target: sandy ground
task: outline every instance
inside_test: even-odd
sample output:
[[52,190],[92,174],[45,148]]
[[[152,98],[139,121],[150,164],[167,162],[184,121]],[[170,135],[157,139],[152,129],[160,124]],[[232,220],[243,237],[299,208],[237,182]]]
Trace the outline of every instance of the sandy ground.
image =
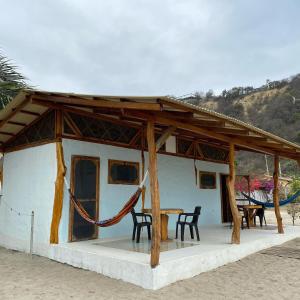
[[[89,300],[98,299],[173,299],[278,299],[299,299],[300,289],[300,240],[295,240],[282,245],[295,250],[299,259],[257,253],[235,262],[187,280],[181,281],[157,291],[146,290],[128,283],[108,278],[96,273],[79,269],[52,261],[42,257],[35,256],[31,258],[26,254],[8,250],[0,247],[0,300],[13,299],[41,299],[45,300],[56,299],[84,299]],[[274,211],[269,210],[266,214],[268,224],[275,223]],[[283,209],[282,213],[284,224],[291,224],[291,218]],[[300,224],[300,220],[296,220],[296,224]]]
[[[283,220],[283,224],[290,225],[292,225],[292,218],[287,212],[286,206],[284,206],[280,208],[281,214]],[[276,220],[275,213],[273,209],[269,209],[265,210],[265,213],[267,224],[276,224]],[[298,217],[295,221],[295,225],[300,225],[300,220]],[[257,222],[259,225],[259,223],[257,218]]]
[[[45,258],[35,256],[31,259],[29,255],[0,248],[0,300],[13,299],[42,299],[46,300],[53,299],[85,299],[89,300],[98,299],[175,299],[299,299],[300,289],[300,259],[281,257],[257,253],[237,262],[227,265],[187,280],[181,281],[157,291],[144,290],[136,286],[116,280],[108,278],[98,274],[55,262]],[[300,256],[300,240],[287,242],[284,247],[296,249],[296,255]]]

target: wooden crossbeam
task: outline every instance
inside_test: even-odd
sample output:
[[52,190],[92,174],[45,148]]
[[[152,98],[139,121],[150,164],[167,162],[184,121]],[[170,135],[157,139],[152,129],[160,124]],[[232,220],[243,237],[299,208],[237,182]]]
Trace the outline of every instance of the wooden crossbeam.
[[131,146],[135,145],[138,139],[141,138],[142,138],[142,129],[140,129],[140,131],[139,129],[135,135],[134,135],[129,144]]
[[176,128],[177,127],[171,126],[167,128],[160,137],[157,141],[156,144],[156,151],[160,151],[159,150],[163,145],[166,141],[176,129]]
[[142,110],[161,111],[161,105],[157,103],[148,103],[123,101],[123,102],[112,101],[100,100],[96,100],[84,99],[77,97],[69,97],[49,96],[34,96],[34,99],[41,101],[47,101],[74,106],[88,107],[95,108],[115,108],[119,109],[138,110]]
[[65,112],[63,113],[64,119],[70,128],[72,129],[76,136],[81,137],[82,135],[81,131],[80,130],[71,117],[68,112]]

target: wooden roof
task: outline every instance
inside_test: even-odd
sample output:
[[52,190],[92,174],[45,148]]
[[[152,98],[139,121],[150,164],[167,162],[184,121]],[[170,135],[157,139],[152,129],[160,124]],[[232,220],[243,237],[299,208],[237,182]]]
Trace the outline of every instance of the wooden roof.
[[65,109],[71,111],[81,110],[99,116],[106,116],[137,125],[144,124],[148,118],[153,118],[158,129],[173,126],[177,128],[175,134],[190,137],[202,141],[222,146],[227,146],[231,142],[235,144],[237,150],[244,150],[270,154],[272,155],[277,154],[282,157],[294,159],[300,162],[300,146],[282,138],[236,119],[213,111],[205,108],[182,102],[170,97],[164,96],[118,96],[96,95],[87,95],[68,93],[51,92],[35,90],[24,90],[17,95],[4,109],[0,111],[0,142],[2,145],[50,108]]

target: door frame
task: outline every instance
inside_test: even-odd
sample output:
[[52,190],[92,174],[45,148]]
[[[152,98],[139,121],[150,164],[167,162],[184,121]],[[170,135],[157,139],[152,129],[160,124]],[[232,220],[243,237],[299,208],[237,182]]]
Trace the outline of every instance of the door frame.
[[228,222],[224,222],[224,218],[223,211],[224,207],[223,206],[223,189],[222,176],[229,176],[229,174],[227,173],[219,173],[220,189],[220,193],[221,209],[221,221],[223,225],[223,223],[227,223]]
[[[70,189],[72,193],[73,194],[74,194],[75,182],[75,165],[77,161],[84,160],[90,160],[94,162],[96,166],[96,216],[99,216],[99,209],[100,181],[100,159],[101,158],[92,156],[76,155],[72,155],[71,158],[71,163],[70,184]],[[74,210],[74,206],[72,202],[70,196],[69,201],[69,215],[68,236],[68,241],[70,242],[86,240],[97,239],[99,236],[99,228],[96,224],[95,226],[95,231],[94,235],[90,238],[80,239],[73,240],[72,237],[73,228]]]

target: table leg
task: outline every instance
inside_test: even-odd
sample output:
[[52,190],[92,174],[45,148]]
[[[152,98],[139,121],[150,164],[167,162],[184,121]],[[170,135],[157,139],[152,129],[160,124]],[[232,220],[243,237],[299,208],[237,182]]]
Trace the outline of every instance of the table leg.
[[165,214],[161,214],[161,240],[166,241],[164,240],[168,240],[168,222],[169,216]]
[[249,227],[255,227],[254,220],[254,210],[253,209],[249,209]]

